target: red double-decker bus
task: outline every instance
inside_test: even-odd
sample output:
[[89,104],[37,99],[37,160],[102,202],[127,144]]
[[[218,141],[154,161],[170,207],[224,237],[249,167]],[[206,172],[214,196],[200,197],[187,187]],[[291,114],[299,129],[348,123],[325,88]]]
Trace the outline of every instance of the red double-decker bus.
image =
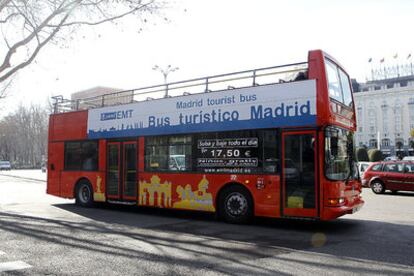
[[307,62],[258,69],[189,80],[71,101],[56,97],[54,114],[50,115],[48,153],[48,170],[47,193],[56,196],[75,199],[80,206],[92,206],[94,202],[100,202],[215,212],[228,222],[245,222],[253,216],[281,218],[306,218],[329,220],[358,211],[364,202],[361,197],[361,186],[355,175],[353,156],[353,134],[356,128],[353,98],[349,77],[341,65],[326,53],[317,50],[309,52]]

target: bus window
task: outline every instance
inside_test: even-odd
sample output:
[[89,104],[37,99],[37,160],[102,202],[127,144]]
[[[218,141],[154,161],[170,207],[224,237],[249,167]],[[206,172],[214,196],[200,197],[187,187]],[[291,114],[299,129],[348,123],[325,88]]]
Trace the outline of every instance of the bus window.
[[352,99],[352,95],[350,83],[349,78],[345,72],[329,60],[325,60],[326,64],[326,69],[328,81],[328,89],[330,98],[332,98],[348,107],[352,107],[353,100]]
[[353,102],[352,98],[352,94],[351,90],[348,76],[340,69],[339,68],[339,73],[340,77],[342,90],[343,92],[344,104],[349,107],[352,107],[352,102]]
[[344,180],[348,178],[351,172],[351,169],[349,160],[352,147],[353,147],[353,143],[348,140],[353,139],[349,131],[336,127],[327,127],[325,133],[325,174],[328,179],[333,180]]
[[326,61],[326,67],[328,82],[328,86],[329,96],[339,102],[344,103],[343,99],[340,82],[338,75],[337,68],[334,64],[327,60]]
[[197,148],[196,167],[198,172],[217,173],[279,173],[278,152],[278,131],[274,129],[269,130],[249,130],[211,133],[199,134],[196,142]]
[[72,170],[95,171],[98,169],[98,145],[97,141],[83,141],[79,142],[65,142],[65,148],[64,157],[65,163],[64,170]]
[[168,137],[162,136],[164,137],[147,137],[145,140],[146,145],[145,150],[145,169],[148,171],[168,171]]
[[145,169],[148,171],[187,171],[191,170],[191,160],[192,138],[191,134],[186,136],[154,137],[147,137],[145,140],[146,145],[145,154]]
[[274,130],[264,130],[263,133],[263,144],[262,142],[263,148],[262,150],[263,154],[263,172],[266,173],[279,173],[278,151],[278,131],[273,129]]
[[181,171],[187,171],[191,170],[192,156],[192,135],[185,135],[183,136],[173,136],[169,138],[169,170],[172,171],[176,170]]

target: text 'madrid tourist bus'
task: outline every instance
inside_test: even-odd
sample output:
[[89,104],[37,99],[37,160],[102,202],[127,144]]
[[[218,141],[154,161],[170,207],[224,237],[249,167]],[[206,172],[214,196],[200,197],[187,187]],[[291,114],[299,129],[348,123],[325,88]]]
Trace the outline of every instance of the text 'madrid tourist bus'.
[[226,221],[235,223],[248,221],[252,216],[329,220],[358,211],[364,203],[361,197],[361,186],[355,174],[353,155],[353,134],[356,128],[354,104],[349,77],[340,64],[321,50],[309,51],[307,62],[258,69],[171,83],[72,101],[57,96],[49,126],[47,194],[74,199],[80,206],[90,206],[96,202],[215,212]]

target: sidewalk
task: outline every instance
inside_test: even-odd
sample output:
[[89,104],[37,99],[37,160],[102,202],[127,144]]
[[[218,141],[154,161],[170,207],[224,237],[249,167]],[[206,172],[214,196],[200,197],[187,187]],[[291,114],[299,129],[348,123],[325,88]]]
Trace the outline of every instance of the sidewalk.
[[15,177],[39,181],[46,182],[47,177],[47,173],[42,172],[40,169],[26,170],[13,170],[13,169],[10,171],[0,171],[0,175],[4,175],[15,176]]

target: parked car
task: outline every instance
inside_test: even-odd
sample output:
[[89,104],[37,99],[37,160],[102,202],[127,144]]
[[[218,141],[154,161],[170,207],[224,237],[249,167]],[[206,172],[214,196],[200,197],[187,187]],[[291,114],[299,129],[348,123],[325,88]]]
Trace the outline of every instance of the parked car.
[[397,161],[400,159],[396,156],[387,156],[389,157],[385,157],[384,160],[385,161]]
[[387,190],[391,190],[394,194],[398,191],[414,191],[414,162],[406,161],[389,161],[383,162],[374,163],[368,167],[361,178],[362,185],[367,185],[371,188],[374,193],[379,194],[383,193]]
[[414,156],[405,156],[405,158],[404,156],[402,160],[405,161],[414,161]]
[[10,161],[0,161],[0,170],[11,170],[11,165]]

